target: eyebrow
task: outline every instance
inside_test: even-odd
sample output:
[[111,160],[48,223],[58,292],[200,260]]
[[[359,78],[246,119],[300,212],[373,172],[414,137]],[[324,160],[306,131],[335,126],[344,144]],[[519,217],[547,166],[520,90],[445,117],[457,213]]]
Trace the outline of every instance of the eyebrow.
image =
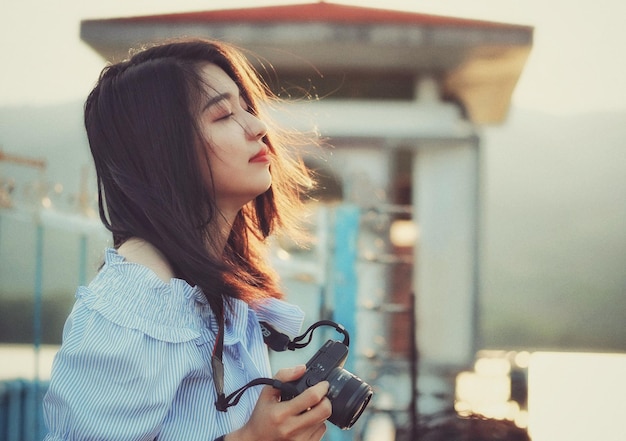
[[204,110],[205,110],[218,103],[225,100],[229,100],[231,99],[233,95],[231,93],[227,92],[225,93],[221,93],[214,96],[209,99],[203,109]]

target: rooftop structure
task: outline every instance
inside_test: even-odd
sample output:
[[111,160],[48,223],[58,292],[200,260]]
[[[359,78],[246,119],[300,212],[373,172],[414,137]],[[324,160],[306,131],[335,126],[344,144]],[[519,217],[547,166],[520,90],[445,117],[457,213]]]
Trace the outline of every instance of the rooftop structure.
[[498,123],[504,119],[510,104],[510,99],[532,46],[533,28],[526,26],[318,2],[307,4],[193,12],[133,17],[83,20],[80,37],[107,60],[119,60],[127,57],[129,48],[156,41],[184,36],[191,36],[225,40],[245,48],[256,55],[250,61],[263,71],[269,66],[282,76],[309,75],[314,72],[327,77],[341,72],[349,85],[353,77],[366,77],[379,84],[385,79],[389,82],[415,81],[418,77],[429,75],[437,79],[441,96],[461,104],[473,123]]

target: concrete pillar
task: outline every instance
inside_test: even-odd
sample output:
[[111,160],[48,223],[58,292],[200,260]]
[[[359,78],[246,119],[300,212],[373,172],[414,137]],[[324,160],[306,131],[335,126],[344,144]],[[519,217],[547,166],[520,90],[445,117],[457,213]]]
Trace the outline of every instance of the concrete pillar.
[[[445,375],[472,363],[475,351],[476,304],[478,277],[477,267],[478,261],[477,241],[478,209],[478,171],[479,157],[478,144],[475,140],[435,141],[420,145],[415,152],[413,162],[413,202],[416,220],[420,233],[419,242],[415,248],[414,286],[416,298],[417,343],[420,359],[420,392],[426,395],[431,391],[435,394],[451,394],[454,389],[453,377]],[[421,404],[420,411],[428,412],[429,404]]]

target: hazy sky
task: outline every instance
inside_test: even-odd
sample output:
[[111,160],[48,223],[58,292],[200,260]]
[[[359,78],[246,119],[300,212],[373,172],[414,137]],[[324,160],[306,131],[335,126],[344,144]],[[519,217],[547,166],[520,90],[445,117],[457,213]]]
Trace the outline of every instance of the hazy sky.
[[[626,12],[626,2],[619,0],[344,0],[340,3],[498,21],[535,26],[535,44],[513,98],[513,105],[556,113],[577,113],[589,110],[626,109],[625,59],[626,29],[622,22]],[[304,1],[224,0],[62,0],[56,1],[34,0],[0,0],[0,52],[3,58],[0,73],[0,105],[38,105],[84,99],[104,63],[98,55],[79,39],[79,24],[81,19],[153,14],[158,13],[300,3]]]

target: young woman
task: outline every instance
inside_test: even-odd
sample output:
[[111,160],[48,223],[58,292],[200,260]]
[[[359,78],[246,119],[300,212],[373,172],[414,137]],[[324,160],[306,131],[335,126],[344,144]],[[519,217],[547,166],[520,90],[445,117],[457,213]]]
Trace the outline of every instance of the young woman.
[[[268,268],[262,252],[267,237],[292,226],[301,206],[301,193],[311,182],[304,168],[261,116],[261,105],[272,99],[241,53],[222,43],[194,40],[161,44],[134,54],[129,60],[105,68],[85,104],[85,124],[97,174],[100,217],[113,236],[113,247],[106,250],[104,264],[90,285],[77,289],[77,301],[64,329],[62,346],[55,360],[49,390],[43,402],[49,433],[46,440],[255,440],[320,440],[332,407],[327,397],[328,382],[321,382],[288,401],[280,401],[280,391],[267,385],[246,390],[238,404],[223,412],[215,408],[222,379],[213,363],[216,353],[223,356],[223,390],[227,395],[256,378],[272,376],[258,321],[262,320],[287,333],[296,336],[302,320],[302,311],[282,301],[277,276]],[[280,370],[275,378],[283,382],[298,379],[304,372],[304,366]]]

